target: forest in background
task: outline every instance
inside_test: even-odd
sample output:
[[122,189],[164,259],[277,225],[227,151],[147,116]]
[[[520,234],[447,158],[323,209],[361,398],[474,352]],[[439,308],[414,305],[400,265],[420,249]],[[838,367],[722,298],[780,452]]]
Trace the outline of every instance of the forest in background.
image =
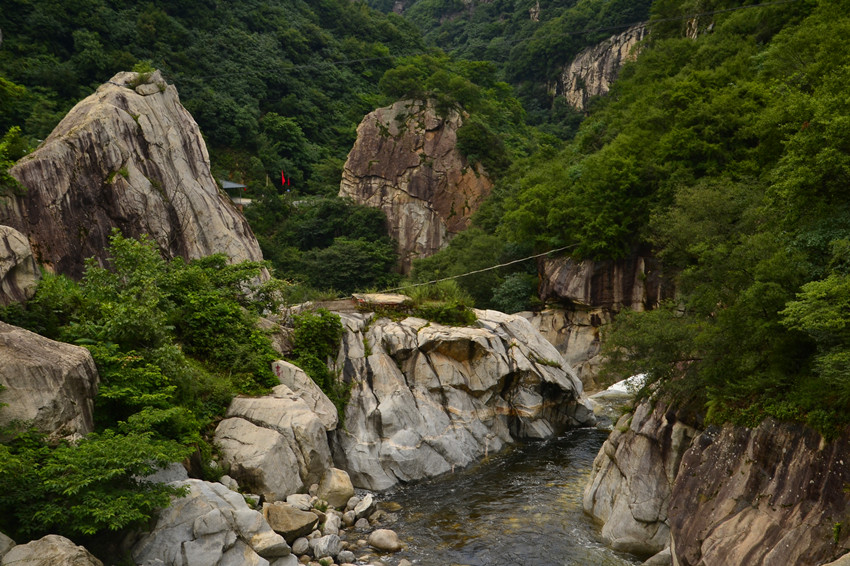
[[[608,259],[651,249],[677,284],[677,300],[647,313],[622,313],[606,337],[612,377],[645,371],[654,383],[713,422],[757,423],[767,417],[806,423],[830,437],[848,424],[850,405],[850,103],[846,94],[850,73],[850,1],[794,0],[764,3],[717,0],[664,0],[607,10],[595,0],[541,2],[540,22],[531,22],[529,1],[458,2],[434,0],[409,1],[404,16],[389,13],[388,2],[321,1],[136,3],[101,0],[66,2],[4,0],[0,18],[0,130],[8,132],[0,146],[3,169],[45,135],[73,104],[114,73],[142,62],[162,69],[200,125],[209,145],[216,177],[245,181],[258,204],[248,216],[278,274],[308,288],[330,280],[336,292],[395,284],[393,247],[380,214],[336,199],[340,170],[362,115],[399,97],[434,97],[470,112],[466,153],[492,171],[496,187],[469,230],[456,237],[445,251],[414,264],[414,281],[448,276],[568,245],[576,258]],[[152,403],[151,420],[134,420],[146,438],[165,442],[200,437],[204,426],[182,419],[187,413],[158,413],[199,375],[226,373],[227,361],[176,360],[165,356],[167,346],[213,340],[167,322],[198,310],[206,317],[212,295],[238,311],[239,300],[227,291],[239,277],[221,283],[202,271],[211,265],[164,267],[148,261],[147,268],[172,273],[150,304],[162,326],[132,339],[119,356],[147,350],[140,384],[178,379],[166,400],[134,390],[118,401],[137,411]],[[643,8],[654,22],[637,61],[626,66],[609,94],[594,101],[585,117],[547,96],[547,81],[582,45],[608,36],[566,33],[633,23]],[[57,336],[122,344],[114,322],[99,322],[98,301],[120,303],[123,290],[107,290],[110,278],[103,273],[79,290],[49,278],[29,311],[6,311],[2,318]],[[511,270],[491,271],[458,280],[479,305],[515,311],[535,306],[536,268],[530,261]],[[208,407],[188,406],[192,419],[210,419],[228,394],[264,384],[261,371],[232,382],[206,377]],[[15,483],[17,468],[33,467],[22,451],[6,457],[0,475]],[[276,182],[281,168],[294,180],[291,194]],[[106,435],[128,417],[116,409],[114,422],[101,425]],[[104,368],[117,367],[116,352],[102,351]],[[292,214],[294,198],[311,201],[302,214]],[[181,302],[187,288],[198,297],[199,305]],[[687,37],[695,13],[700,34]],[[233,316],[227,322],[245,330],[243,319]]]

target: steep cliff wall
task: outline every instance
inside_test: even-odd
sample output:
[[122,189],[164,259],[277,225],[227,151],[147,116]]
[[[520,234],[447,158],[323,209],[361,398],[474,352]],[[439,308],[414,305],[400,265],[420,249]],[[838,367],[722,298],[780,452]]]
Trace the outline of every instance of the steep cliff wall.
[[600,328],[611,321],[614,314],[624,308],[641,311],[655,307],[661,300],[672,298],[674,290],[671,283],[664,279],[660,264],[655,258],[636,254],[620,260],[586,261],[578,262],[568,257],[545,259],[538,266],[540,277],[539,295],[551,307],[530,317],[531,324],[552,343],[576,371],[586,388],[593,389],[596,385],[594,380],[600,364]]
[[81,275],[85,257],[102,255],[112,228],[119,227],[127,237],[149,234],[168,257],[196,258],[220,252],[237,261],[262,259],[258,243],[244,218],[218,189],[210,173],[208,152],[194,119],[181,105],[175,87],[166,84],[157,72],[147,77],[132,73],[119,73],[74,107],[38,149],[15,165],[10,172],[27,188],[25,195],[0,201],[0,223],[10,225],[28,236],[37,260],[57,272],[76,277]]
[[398,102],[389,107],[379,109],[367,115],[358,127],[358,136],[345,164],[339,195],[351,198],[358,203],[380,208],[386,213],[390,227],[390,234],[398,243],[402,272],[408,272],[412,259],[430,255],[443,248],[453,235],[467,228],[471,215],[490,192],[492,185],[481,167],[469,165],[456,146],[458,129],[462,123],[462,116],[453,110],[444,116],[439,115],[433,104],[407,100]]
[[595,46],[582,50],[563,71],[558,78],[555,88],[557,95],[564,96],[570,105],[583,111],[591,97],[605,94],[610,90],[610,85],[617,77],[621,68],[626,62],[635,58],[637,53],[636,46],[648,34],[648,29],[642,25],[636,25],[619,34],[615,35]]
[[767,421],[753,429],[729,425],[699,430],[683,423],[676,414],[659,405],[652,409],[647,401],[621,420],[597,457],[592,478],[585,492],[584,509],[604,524],[602,534],[614,547],[650,555],[667,547],[676,566],[725,566],[733,563],[754,566],[804,565],[814,566],[830,562],[850,549],[850,534],[845,526],[850,518],[850,496],[845,489],[850,481],[850,431],[846,431],[837,439],[828,441],[812,430],[799,425]]

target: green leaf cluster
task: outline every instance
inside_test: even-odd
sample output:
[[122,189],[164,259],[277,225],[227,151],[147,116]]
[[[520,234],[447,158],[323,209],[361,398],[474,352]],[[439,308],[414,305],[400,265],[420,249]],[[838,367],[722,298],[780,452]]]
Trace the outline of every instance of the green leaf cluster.
[[7,533],[30,537],[55,532],[74,537],[94,537],[103,542],[103,532],[139,526],[178,491],[139,479],[169,462],[181,461],[194,453],[210,453],[206,438],[236,393],[259,394],[278,383],[269,365],[278,357],[267,336],[256,329],[257,313],[270,306],[263,293],[252,293],[252,289],[267,289],[258,283],[263,263],[229,264],[220,254],[189,262],[181,260],[165,261],[149,238],[127,239],[116,231],[110,238],[109,256],[102,266],[90,260],[80,283],[47,273],[26,308],[16,305],[0,309],[0,318],[56,339],[86,346],[93,355],[101,379],[94,412],[97,432],[75,444],[52,446],[28,431],[12,430],[3,435],[0,469],[0,526]]
[[[258,207],[251,207],[245,212],[256,230],[264,255],[270,262],[279,276],[307,287],[349,295],[356,290],[377,287],[384,288],[393,286],[400,278],[393,270],[398,259],[395,242],[388,236],[387,219],[382,210],[352,203],[339,197],[332,197],[297,199],[287,193],[282,195],[273,190],[263,193]],[[308,300],[309,295],[295,295],[290,297],[293,302]]]
[[91,434],[75,445],[63,444],[51,448],[36,434],[24,432],[8,443],[0,445],[0,507],[3,511],[0,526],[4,532],[20,537],[35,538],[50,533],[63,535],[79,541],[89,541],[95,535],[144,525],[156,510],[168,505],[170,498],[181,493],[180,489],[164,484],[145,482],[142,478],[170,462],[178,461],[188,455],[188,449],[173,441],[155,440],[151,434],[120,434],[113,431]]
[[340,423],[344,423],[344,409],[349,397],[350,386],[341,382],[337,372],[331,370],[329,366],[335,366],[340,342],[343,335],[343,328],[339,315],[330,312],[326,309],[320,308],[313,312],[307,311],[292,317],[294,331],[292,336],[293,346],[291,361],[305,371],[337,407]]

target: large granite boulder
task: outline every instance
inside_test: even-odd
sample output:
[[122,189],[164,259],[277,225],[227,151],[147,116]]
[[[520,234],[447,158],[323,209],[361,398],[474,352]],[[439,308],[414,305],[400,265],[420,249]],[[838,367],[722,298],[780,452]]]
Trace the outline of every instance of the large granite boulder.
[[267,501],[285,500],[287,495],[302,491],[319,480],[332,463],[325,425],[322,420],[301,398],[285,385],[275,386],[270,395],[256,398],[238,397],[232,401],[225,418],[218,426],[215,433],[215,442],[220,448],[224,463],[230,467],[231,475],[244,487],[255,493],[261,493]]
[[371,315],[341,315],[346,330],[337,364],[352,387],[345,415],[345,427],[332,433],[334,460],[338,467],[347,470],[355,486],[383,490],[401,481],[410,481],[434,476],[468,464],[520,438],[547,438],[566,427],[590,423],[594,417],[584,403],[581,384],[552,345],[545,341],[523,317],[488,311],[476,311],[478,322],[474,327],[448,327],[413,317],[396,322],[386,319],[371,320]]
[[682,457],[697,433],[696,429],[680,421],[674,412],[667,412],[661,403],[653,409],[649,402],[638,405],[634,414],[624,415],[617,424],[594,461],[592,480],[585,489],[583,505],[586,512],[603,524],[601,536],[614,549],[641,555],[652,555],[663,551],[669,547],[670,531],[668,520],[668,510],[674,480],[677,476]]
[[165,83],[159,72],[144,74],[120,72],[72,109],[37,150],[20,160],[10,171],[27,190],[24,194],[0,201],[0,224],[8,224],[28,236],[38,261],[56,272],[79,278],[87,256],[102,257],[112,229],[116,227],[132,238],[148,233],[167,257],[198,258],[221,252],[234,261],[263,259],[257,241],[243,216],[218,188],[211,174],[208,152],[195,120],[180,103],[175,87]]
[[352,198],[357,203],[380,208],[386,213],[389,223],[390,235],[397,241],[402,272],[408,272],[413,259],[430,255],[446,246],[453,235],[467,228],[472,214],[490,192],[492,184],[480,165],[471,166],[457,148],[457,132],[463,121],[463,116],[453,109],[441,114],[432,102],[405,100],[367,114],[357,129],[357,139],[344,166],[339,196]]
[[1,532],[0,533],[0,560],[15,546],[14,540],[9,537]]
[[185,487],[187,491],[186,497],[175,497],[170,506],[160,512],[151,531],[132,546],[131,553],[135,563],[144,566],[166,565],[171,566],[191,566],[195,565],[214,566],[246,565],[267,566],[281,558],[289,556],[291,551],[283,537],[273,531],[261,513],[249,508],[240,494],[232,491],[221,484],[191,479],[171,484]]
[[103,563],[82,546],[78,546],[68,539],[57,535],[49,535],[26,544],[14,546],[0,560],[0,565],[5,566],[103,566]]
[[272,368],[281,384],[285,385],[301,399],[320,419],[322,423],[328,431],[335,429],[338,423],[338,413],[336,407],[333,403],[321,389],[302,369],[287,361],[281,360],[272,363]]
[[8,226],[0,226],[0,305],[7,305],[13,302],[23,302],[32,297],[34,293],[41,275],[32,252],[30,245],[26,237],[18,231]]
[[579,110],[584,110],[591,97],[606,94],[610,89],[610,85],[617,77],[622,66],[628,61],[632,61],[637,57],[638,45],[647,35],[649,29],[643,24],[638,24],[594,46],[584,49],[566,66],[558,78],[555,89],[557,95],[564,96],[569,104]]
[[0,322],[0,384],[4,388],[0,393],[0,403],[7,405],[0,408],[0,425],[6,425],[13,421],[31,422],[38,430],[53,437],[77,437],[93,431],[93,399],[96,394],[99,377],[91,354],[84,348],[51,340],[24,329]]

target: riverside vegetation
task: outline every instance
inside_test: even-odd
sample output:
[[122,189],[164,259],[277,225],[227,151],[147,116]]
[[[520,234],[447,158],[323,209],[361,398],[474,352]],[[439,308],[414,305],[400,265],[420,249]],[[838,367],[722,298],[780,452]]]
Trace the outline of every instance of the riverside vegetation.
[[[327,279],[323,271],[362,251],[363,276],[351,288],[391,285],[392,243],[383,238],[379,217],[334,198],[343,159],[362,115],[398,96],[432,97],[470,112],[462,148],[493,171],[496,185],[471,229],[454,239],[447,249],[414,265],[415,282],[454,275],[567,245],[577,258],[618,258],[639,250],[653,250],[677,284],[678,300],[651,312],[622,314],[607,337],[610,373],[643,371],[679,402],[706,412],[710,422],[756,423],[767,417],[804,422],[829,436],[850,423],[850,216],[846,195],[850,174],[850,106],[844,89],[850,78],[850,7],[846,0],[800,0],[756,6],[721,0],[657,0],[648,7],[652,29],[636,61],[626,66],[609,94],[593,102],[585,118],[545,95],[544,83],[555,73],[562,54],[601,38],[569,31],[629,23],[645,16],[638,11],[606,12],[593,0],[541,2],[540,26],[525,21],[533,2],[473,2],[462,12],[457,2],[408,2],[410,20],[347,1],[231,3],[212,10],[203,2],[91,2],[15,2],[16,10],[0,10],[0,27],[6,32],[0,53],[1,160],[7,165],[48,132],[70,105],[111,73],[147,60],[175,82],[206,136],[217,175],[245,180],[258,205],[249,214],[267,256],[291,279],[310,287]],[[127,240],[115,240],[139,256],[139,272],[93,268],[80,284],[49,275],[26,310],[6,309],[3,319],[60,339],[88,342],[104,378],[98,433],[77,448],[45,449],[25,435],[0,447],[4,531],[33,535],[51,530],[84,537],[128,525],[144,517],[168,494],[155,486],[139,495],[133,477],[151,462],[129,458],[100,479],[22,484],[36,463],[67,468],[71,457],[108,465],[125,442],[173,460],[206,448],[201,431],[237,391],[256,392],[271,384],[268,343],[251,326],[251,308],[235,291],[259,266],[225,267],[222,258],[166,264]],[[519,310],[534,305],[535,268],[528,263],[458,279],[479,306]],[[79,495],[76,522],[57,523],[57,506]],[[15,513],[35,500],[47,502],[31,519]],[[334,286],[341,291],[356,276],[349,263]],[[275,182],[283,168],[294,181],[292,194]],[[233,369],[233,352],[243,356],[250,371]],[[430,47],[443,41],[457,53],[447,55]],[[84,496],[83,487],[118,499]],[[354,214],[364,221],[345,225]]]

